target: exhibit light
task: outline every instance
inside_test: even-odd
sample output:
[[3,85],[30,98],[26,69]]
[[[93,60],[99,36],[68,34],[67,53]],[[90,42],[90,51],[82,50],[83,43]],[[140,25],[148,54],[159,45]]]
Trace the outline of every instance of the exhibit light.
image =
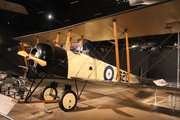
[[132,45],[132,49],[133,48],[137,47],[137,45]]
[[98,13],[94,14],[94,16],[98,16],[103,14],[101,13]]
[[38,12],[38,14],[43,14],[44,12],[45,11],[42,11]]
[[48,16],[48,19],[53,19],[54,18],[50,13]]
[[135,48],[139,46],[138,43],[137,44],[130,46],[133,48]]
[[67,19],[62,22],[68,22],[70,20],[68,19]]
[[[66,25],[57,20],[53,15],[54,14],[47,14],[47,16],[49,20],[53,20],[64,26],[66,26]],[[69,20],[69,19],[68,18],[68,20]]]
[[80,2],[77,0],[70,2],[70,4],[74,4]]

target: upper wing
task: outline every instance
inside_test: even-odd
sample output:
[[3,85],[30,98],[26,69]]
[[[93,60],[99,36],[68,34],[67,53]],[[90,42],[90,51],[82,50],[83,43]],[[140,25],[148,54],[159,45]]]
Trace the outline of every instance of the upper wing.
[[[180,9],[179,4],[180,6],[180,0],[169,0],[171,1],[167,2],[147,7],[143,8],[140,8],[132,11],[128,11],[97,19],[89,21],[62,28],[49,31],[19,37],[13,38],[17,40],[22,40],[26,43],[30,43],[35,44],[36,42],[36,37],[38,36],[41,42],[45,42],[49,41],[51,42],[55,39],[58,32],[62,33],[61,34],[61,42],[65,42],[66,40],[67,34],[69,30],[72,30],[72,42],[77,42],[77,39],[81,38],[81,36],[84,36],[84,38],[93,41],[97,41],[110,40],[114,39],[113,27],[112,22],[113,24],[113,20],[116,20],[118,29],[119,39],[126,37],[124,36],[126,35],[121,35],[126,28],[127,28],[129,37],[134,37],[151,35],[162,34],[175,33],[180,32],[180,15],[179,13]],[[171,28],[170,30],[166,28]]]

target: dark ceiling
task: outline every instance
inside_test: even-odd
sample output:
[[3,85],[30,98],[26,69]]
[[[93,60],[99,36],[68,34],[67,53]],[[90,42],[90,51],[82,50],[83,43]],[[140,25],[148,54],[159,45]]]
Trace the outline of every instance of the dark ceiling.
[[[128,2],[125,0],[8,0],[6,1],[11,2],[19,4],[25,7],[28,13],[27,15],[21,14],[14,12],[1,9],[0,10],[0,17],[1,15],[0,24],[0,36],[1,40],[0,41],[3,41],[0,46],[3,47],[10,46],[14,46],[14,41],[8,42],[6,41],[12,40],[13,37],[15,37],[32,33],[45,31],[53,29],[67,26],[85,21],[96,18],[116,13],[125,10],[135,8],[135,7],[130,6]],[[51,19],[48,19],[48,14],[53,14],[51,15],[55,18]]]
[[[5,29],[12,29],[18,31],[20,35],[31,33],[53,29],[70,25],[84,21],[108,15],[135,7],[130,7],[128,2],[124,2],[124,0],[80,0],[76,2],[78,0],[8,0],[8,1],[20,4],[24,6],[27,10],[28,11],[28,15],[24,15],[0,9],[0,16],[4,16],[0,18],[0,25]],[[48,18],[49,13],[53,15],[54,19],[50,20]]]
[[[1,43],[1,47],[4,46],[12,46],[14,45],[14,41],[8,42],[7,41],[10,40],[14,37],[37,32],[45,31],[53,29],[67,26],[85,21],[96,18],[109,15],[112,14],[126,10],[132,9],[137,7],[139,6],[130,6],[128,1],[126,0],[7,0],[7,1],[19,4],[25,7],[29,15],[25,15],[6,10],[0,9],[0,17],[1,15],[0,22],[0,41],[6,41],[6,42]],[[48,19],[48,14],[53,14],[51,15],[55,18],[51,19]]]

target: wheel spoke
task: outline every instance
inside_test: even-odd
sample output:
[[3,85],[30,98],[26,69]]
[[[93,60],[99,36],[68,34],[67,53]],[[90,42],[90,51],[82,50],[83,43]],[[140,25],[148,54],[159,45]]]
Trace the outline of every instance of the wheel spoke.
[[44,88],[40,94],[40,98],[43,100],[52,100],[56,99],[57,95],[57,89],[52,87],[49,85],[45,87]]
[[54,96],[55,92],[52,88],[48,88],[50,89],[46,89],[46,91],[44,93],[44,99],[46,100],[50,100],[54,99],[55,94]]

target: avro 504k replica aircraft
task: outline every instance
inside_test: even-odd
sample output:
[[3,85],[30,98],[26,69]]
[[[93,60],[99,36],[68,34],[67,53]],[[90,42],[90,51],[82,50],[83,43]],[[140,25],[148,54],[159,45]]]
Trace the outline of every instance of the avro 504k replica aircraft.
[[[93,20],[70,26],[46,32],[44,32],[28,35],[15,38],[15,39],[27,44],[32,45],[36,45],[31,50],[29,54],[24,51],[19,51],[18,54],[34,61],[33,67],[38,71],[45,73],[40,81],[31,92],[29,92],[25,100],[26,103],[28,99],[43,80],[47,74],[54,74],[66,78],[75,80],[76,87],[77,87],[76,80],[81,79],[87,81],[89,80],[98,81],[120,82],[123,78],[122,77],[122,73],[128,74],[126,79],[129,84],[132,83],[137,82],[137,76],[130,73],[129,47],[128,40],[128,36],[133,37],[150,35],[165,34],[171,34],[180,32],[179,22],[180,20],[180,13],[179,15],[180,7],[179,8],[180,0],[169,0],[162,3],[154,4],[147,7],[142,7],[132,10]],[[70,47],[71,43],[76,42],[80,39],[80,46],[81,48],[84,37],[86,40],[94,41],[115,40],[116,66],[113,66],[100,60],[96,59],[84,54],[80,53],[80,51],[77,53],[70,51]],[[65,111],[69,111],[74,109],[81,94],[75,93],[71,88],[71,86],[66,85],[64,92],[60,95],[59,102],[59,107]],[[118,40],[123,38],[127,39],[126,40],[127,69],[127,72],[121,69],[120,68],[119,59],[119,55]],[[52,97],[54,100],[57,96],[57,83],[53,82],[44,89],[41,98],[46,99],[44,95],[48,89],[52,89],[56,95]],[[60,42],[61,44],[65,43],[65,48],[59,47]],[[49,44],[53,42],[55,39],[55,45]],[[125,35],[121,34],[125,33]]]

